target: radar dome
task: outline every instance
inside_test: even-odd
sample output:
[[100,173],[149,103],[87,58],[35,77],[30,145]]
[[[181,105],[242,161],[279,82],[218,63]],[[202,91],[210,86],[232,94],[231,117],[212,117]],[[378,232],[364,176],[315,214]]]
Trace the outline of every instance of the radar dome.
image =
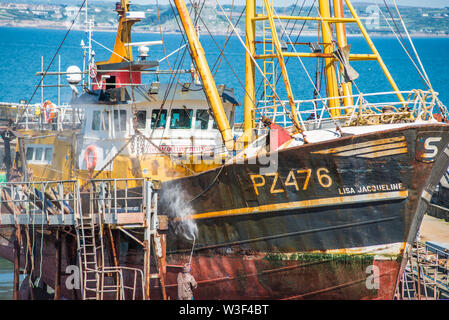
[[71,84],[75,85],[79,83],[81,81],[82,77],[81,71],[79,67],[75,66],[69,66],[66,71],[67,75],[66,78],[68,83]]

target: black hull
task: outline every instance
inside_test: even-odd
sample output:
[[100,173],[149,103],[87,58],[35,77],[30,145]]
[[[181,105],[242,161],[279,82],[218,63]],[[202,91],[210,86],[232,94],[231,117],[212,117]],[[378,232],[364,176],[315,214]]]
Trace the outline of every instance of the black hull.
[[[194,299],[392,299],[405,261],[403,257],[405,251],[415,238],[428,204],[438,182],[449,165],[449,127],[445,125],[415,125],[391,130],[349,137],[287,149],[274,154],[277,170],[261,172],[261,164],[251,162],[232,164],[193,176],[163,183],[160,191],[159,214],[167,214],[170,219],[166,249],[168,265],[182,265],[188,262],[192,248],[191,230],[197,229],[197,237],[193,248],[192,273],[199,283]],[[143,267],[143,250],[135,241],[123,234],[116,233],[116,240],[120,237],[120,265]],[[49,270],[43,278],[51,286],[54,273],[52,269],[53,236],[48,235],[44,246],[48,251],[45,263]],[[167,266],[166,288],[171,299],[176,299],[176,275],[181,269]],[[66,245],[66,263],[77,263],[73,252],[74,242],[72,238]],[[159,281],[153,280],[151,294],[152,298],[160,298]],[[371,268],[378,270],[374,288],[367,285],[372,275]],[[437,142],[429,149],[428,138],[437,138]],[[72,291],[64,291],[67,297],[74,298]],[[2,247],[2,256],[9,256]],[[435,147],[439,152],[432,154]]]

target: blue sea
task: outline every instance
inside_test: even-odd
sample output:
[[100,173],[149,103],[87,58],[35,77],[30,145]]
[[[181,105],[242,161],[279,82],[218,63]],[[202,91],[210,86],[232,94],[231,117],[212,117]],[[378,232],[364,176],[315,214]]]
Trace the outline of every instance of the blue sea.
[[[17,28],[0,28],[0,47],[3,53],[0,65],[0,102],[18,102],[22,99],[29,101],[32,97],[31,103],[40,102],[41,96],[40,88],[33,97],[34,90],[40,79],[35,73],[41,71],[41,55],[43,58],[45,71],[66,34],[66,30],[52,30]],[[245,52],[238,38],[234,36],[229,39],[221,63],[217,63],[220,51],[227,38],[222,36],[211,37],[203,33],[200,38],[210,66],[216,74],[216,82],[234,88],[237,100],[243,104],[244,91],[240,83],[244,83],[244,75]],[[449,106],[449,66],[446,53],[449,49],[449,38],[432,38],[413,38],[415,45],[435,91],[439,92],[441,101]],[[383,59],[401,90],[426,89],[415,69],[396,38],[381,37],[372,39]],[[354,62],[350,63],[360,75],[356,82],[360,92],[367,93],[381,91],[392,91],[377,62]],[[61,70],[65,71],[70,65],[76,65],[81,68],[83,63],[83,52],[80,45],[82,39],[87,44],[86,33],[82,31],[71,31],[66,39],[59,53],[61,57]],[[286,62],[295,99],[312,99],[313,88],[298,59],[292,57]],[[12,299],[12,264],[0,259],[0,299]],[[189,69],[191,64],[188,54],[184,49],[169,58],[171,68]],[[164,34],[165,52],[169,54],[183,44],[183,37],[179,34]],[[105,46],[112,48],[115,40],[115,32],[95,32],[93,36],[95,40]],[[354,37],[349,39],[352,53],[371,53],[363,38]],[[111,54],[99,45],[93,43],[96,61],[107,60]],[[160,45],[150,47],[150,60],[158,60],[164,57],[164,48]],[[133,35],[133,41],[161,40],[159,34],[141,34]],[[315,78],[316,59],[304,58],[303,61],[311,77]],[[57,88],[44,88],[44,100],[57,101]],[[61,90],[61,102],[69,102],[72,93],[68,87]],[[291,41],[306,42],[315,42],[317,38],[304,36]],[[236,122],[243,121],[243,105],[237,108]],[[44,84],[57,84],[57,76],[49,76],[45,79]],[[191,75],[179,75],[179,82],[191,82]],[[56,57],[49,71],[58,71],[58,58]],[[167,63],[163,61],[160,65],[160,70],[169,70]],[[168,76],[160,76],[160,82],[169,81]],[[309,47],[305,46],[297,49],[309,53]],[[151,76],[145,76],[144,81],[152,81]],[[255,88],[260,88],[260,75]],[[61,82],[65,84],[65,77],[61,76]],[[135,49],[134,56],[139,55]]]

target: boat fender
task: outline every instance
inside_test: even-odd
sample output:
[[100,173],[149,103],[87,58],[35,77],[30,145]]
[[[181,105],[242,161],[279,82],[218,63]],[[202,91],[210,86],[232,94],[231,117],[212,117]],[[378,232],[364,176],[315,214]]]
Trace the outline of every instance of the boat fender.
[[85,160],[87,165],[87,169],[90,171],[92,171],[95,169],[97,160],[97,150],[95,146],[93,145],[89,145],[91,146],[88,146],[85,152]]
[[[45,120],[47,123],[51,123],[55,117],[55,113],[53,104],[48,100],[47,99],[44,103],[42,108],[44,113],[45,119]],[[47,109],[48,106],[48,111]]]

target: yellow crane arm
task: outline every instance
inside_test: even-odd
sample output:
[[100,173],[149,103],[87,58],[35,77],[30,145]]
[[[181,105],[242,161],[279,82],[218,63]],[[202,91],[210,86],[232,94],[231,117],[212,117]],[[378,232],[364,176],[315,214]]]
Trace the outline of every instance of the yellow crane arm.
[[219,94],[205,56],[204,51],[200,43],[185,3],[183,0],[174,0],[178,12],[184,28],[189,44],[192,58],[196,65],[199,74],[201,78],[205,93],[213,113],[218,127],[225,145],[228,150],[234,150],[235,144],[233,135],[226,115],[224,111],[221,98]]

